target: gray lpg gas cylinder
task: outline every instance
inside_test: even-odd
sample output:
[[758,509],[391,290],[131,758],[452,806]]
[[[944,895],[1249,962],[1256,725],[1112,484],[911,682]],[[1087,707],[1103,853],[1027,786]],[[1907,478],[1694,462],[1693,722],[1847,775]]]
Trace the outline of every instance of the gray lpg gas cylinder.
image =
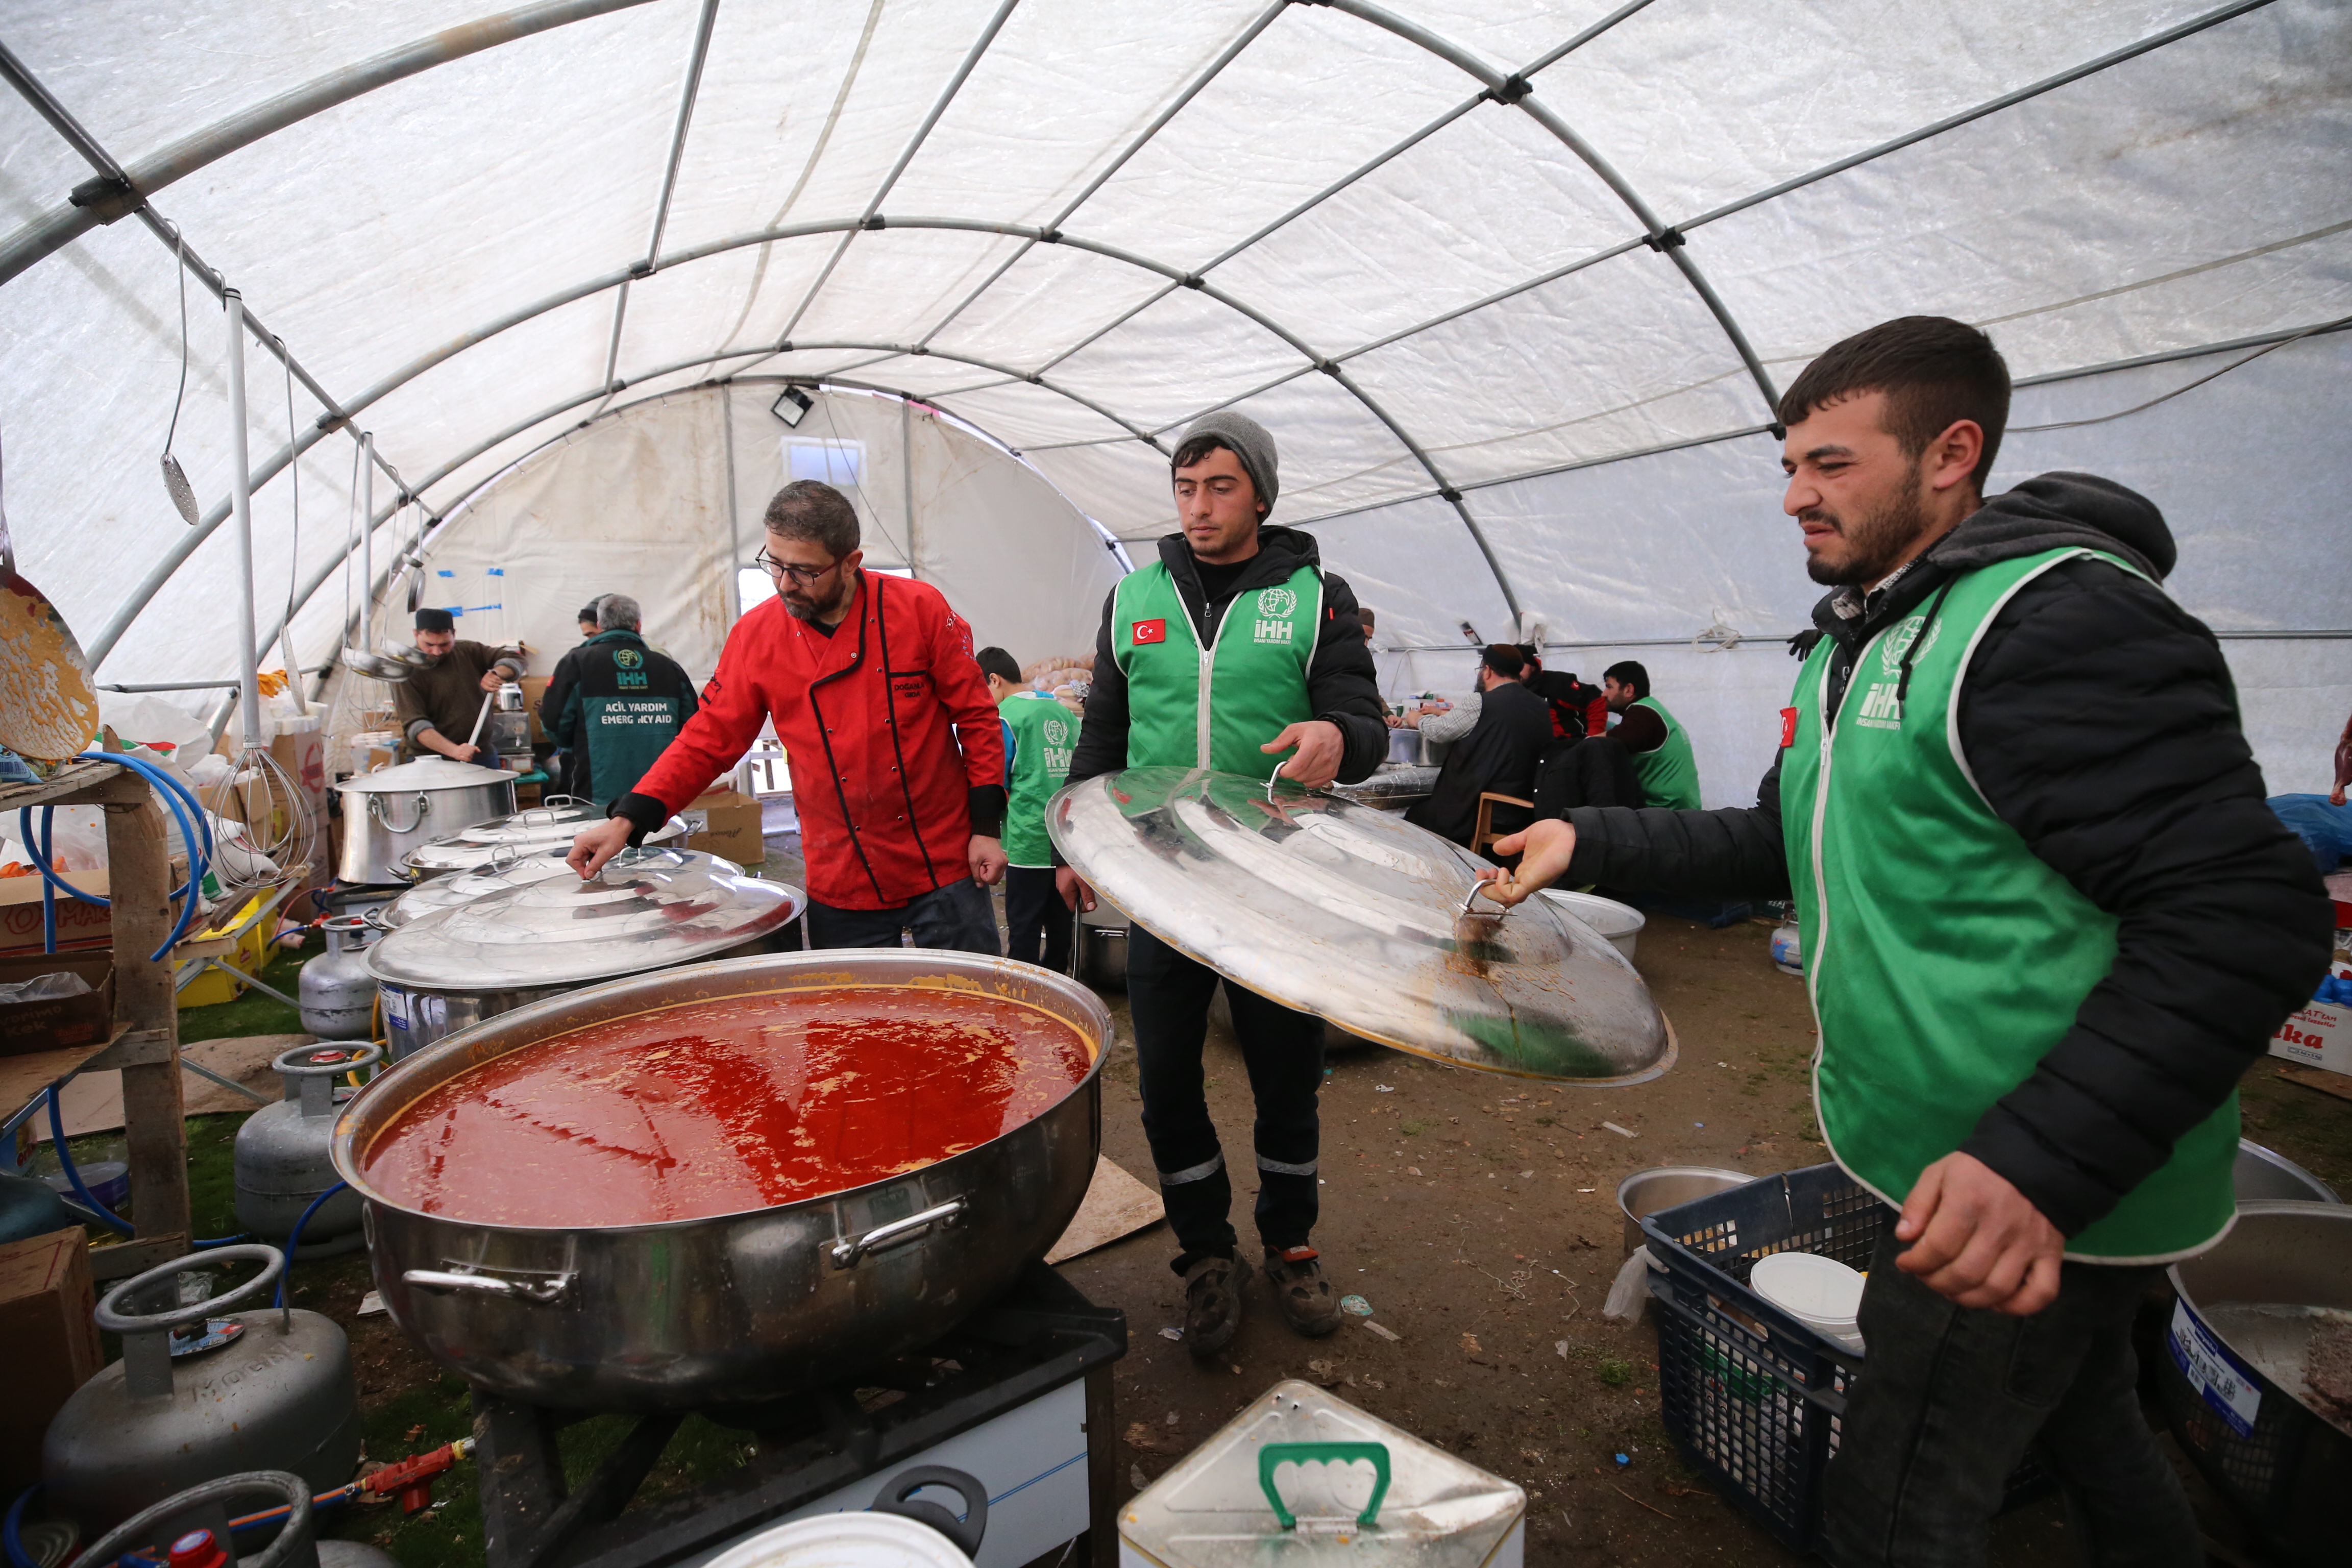
[[[251,1115],[238,1131],[235,1146],[236,1211],[239,1225],[248,1233],[270,1242],[285,1243],[310,1204],[340,1184],[330,1149],[340,1105],[354,1091],[335,1087],[345,1075],[382,1060],[382,1047],[322,1041],[281,1052],[270,1064],[282,1077],[284,1099]],[[350,1250],[361,1244],[362,1209],[359,1195],[346,1188],[320,1204],[303,1228],[298,1256],[305,1259]]]
[[[189,1487],[256,1469],[292,1472],[317,1493],[348,1482],[360,1460],[360,1418],[348,1342],[341,1328],[322,1315],[299,1310],[222,1310],[264,1292],[285,1270],[284,1256],[272,1247],[247,1244],[216,1248],[148,1270],[106,1293],[94,1314],[100,1329],[122,1335],[124,1355],[76,1390],[51,1422],[43,1445],[43,1473],[49,1504],[77,1521],[87,1540]],[[183,1271],[236,1262],[263,1263],[257,1277],[220,1295],[166,1311],[137,1312],[130,1308],[171,1289]]]
[[362,915],[349,914],[333,916],[321,923],[328,949],[304,964],[298,978],[300,1026],[323,1039],[369,1039],[378,986],[364,964],[363,949],[382,933]]

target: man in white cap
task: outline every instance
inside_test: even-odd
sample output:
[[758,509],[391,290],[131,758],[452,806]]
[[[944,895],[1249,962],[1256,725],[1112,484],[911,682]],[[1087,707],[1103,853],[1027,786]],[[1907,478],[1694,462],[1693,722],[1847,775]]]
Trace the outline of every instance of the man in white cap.
[[[1255,421],[1230,412],[1205,416],[1183,435],[1171,465],[1181,531],[1160,540],[1158,560],[1123,579],[1106,603],[1084,725],[1067,778],[1072,783],[1124,768],[1160,765],[1209,768],[1265,780],[1276,773],[1312,787],[1368,777],[1386,755],[1387,736],[1375,671],[1349,586],[1323,570],[1311,535],[1263,523],[1278,493],[1274,437]],[[1185,1280],[1185,1342],[1206,1360],[1234,1338],[1247,1269],[1236,1260],[1229,1176],[1202,1089],[1206,1013],[1221,977],[1136,925],[1129,940],[1128,989],[1137,1040],[1145,1129],[1181,1254],[1171,1266]],[[1323,1021],[1223,981],[1255,1101],[1256,1218],[1265,1272],[1286,1321],[1308,1337],[1332,1333],[1340,1322],[1338,1302],[1308,1237],[1318,1213],[1318,1167]],[[1092,893],[1066,865],[1056,873],[1066,900],[1091,909]]]

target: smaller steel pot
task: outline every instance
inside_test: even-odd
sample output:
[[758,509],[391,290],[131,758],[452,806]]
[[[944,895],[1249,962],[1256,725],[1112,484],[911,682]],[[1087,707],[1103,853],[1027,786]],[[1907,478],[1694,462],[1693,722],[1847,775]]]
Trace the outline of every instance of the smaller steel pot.
[[341,796],[343,837],[337,875],[345,883],[383,884],[404,880],[400,861],[408,851],[515,811],[515,774],[436,756],[356,775],[334,785]]

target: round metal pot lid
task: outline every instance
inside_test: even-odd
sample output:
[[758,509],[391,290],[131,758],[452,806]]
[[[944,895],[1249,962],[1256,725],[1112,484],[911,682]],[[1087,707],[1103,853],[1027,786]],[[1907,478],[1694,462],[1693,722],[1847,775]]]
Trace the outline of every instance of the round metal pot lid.
[[423,914],[366,949],[368,969],[377,980],[431,989],[467,991],[562,986],[627,974],[714,955],[785,925],[800,913],[805,900],[800,889],[744,875],[733,864],[703,853],[663,847],[623,851],[589,882],[567,874],[506,888],[464,903]]
[[[437,877],[450,872],[487,869],[502,858],[552,845],[568,846],[583,828],[604,818],[602,812],[584,805],[576,810],[525,812],[483,823],[407,852],[400,860],[404,868],[415,877]],[[684,839],[688,830],[684,818],[674,816],[645,839],[646,844],[670,845]]]
[[1503,915],[1483,896],[1465,909],[1484,860],[1434,835],[1360,802],[1207,771],[1159,766],[1098,776],[1061,791],[1047,805],[1048,830],[1059,852],[1107,900],[1164,942],[1250,990],[1405,1051],[1500,1074],[1592,1084],[1639,1083],[1664,1072],[1675,1058],[1674,1037],[1639,974],[1601,935],[1547,900],[1532,899]]
[[472,787],[502,783],[511,784],[517,775],[500,770],[436,756],[401,763],[339,781],[335,787],[347,793],[396,793]]

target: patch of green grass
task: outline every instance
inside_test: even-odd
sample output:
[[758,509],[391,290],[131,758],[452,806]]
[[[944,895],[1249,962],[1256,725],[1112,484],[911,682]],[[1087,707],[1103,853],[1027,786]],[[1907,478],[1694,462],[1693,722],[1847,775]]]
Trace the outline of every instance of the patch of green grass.
[[1616,1358],[1604,1356],[1597,1363],[1596,1375],[1602,1384],[1612,1388],[1627,1386],[1633,1378],[1635,1369],[1631,1362]]
[[[235,1000],[208,1006],[183,1009],[178,1016],[183,1045],[212,1039],[300,1032],[299,1011],[248,985]],[[298,995],[299,971],[311,954],[274,947],[259,976],[265,983],[289,995]]]
[[1535,1125],[1549,1128],[1557,1125],[1556,1119],[1547,1115],[1535,1117]]
[[1417,1136],[1426,1130],[1428,1123],[1423,1121],[1412,1119],[1400,1121],[1399,1130],[1402,1134],[1407,1136]]

